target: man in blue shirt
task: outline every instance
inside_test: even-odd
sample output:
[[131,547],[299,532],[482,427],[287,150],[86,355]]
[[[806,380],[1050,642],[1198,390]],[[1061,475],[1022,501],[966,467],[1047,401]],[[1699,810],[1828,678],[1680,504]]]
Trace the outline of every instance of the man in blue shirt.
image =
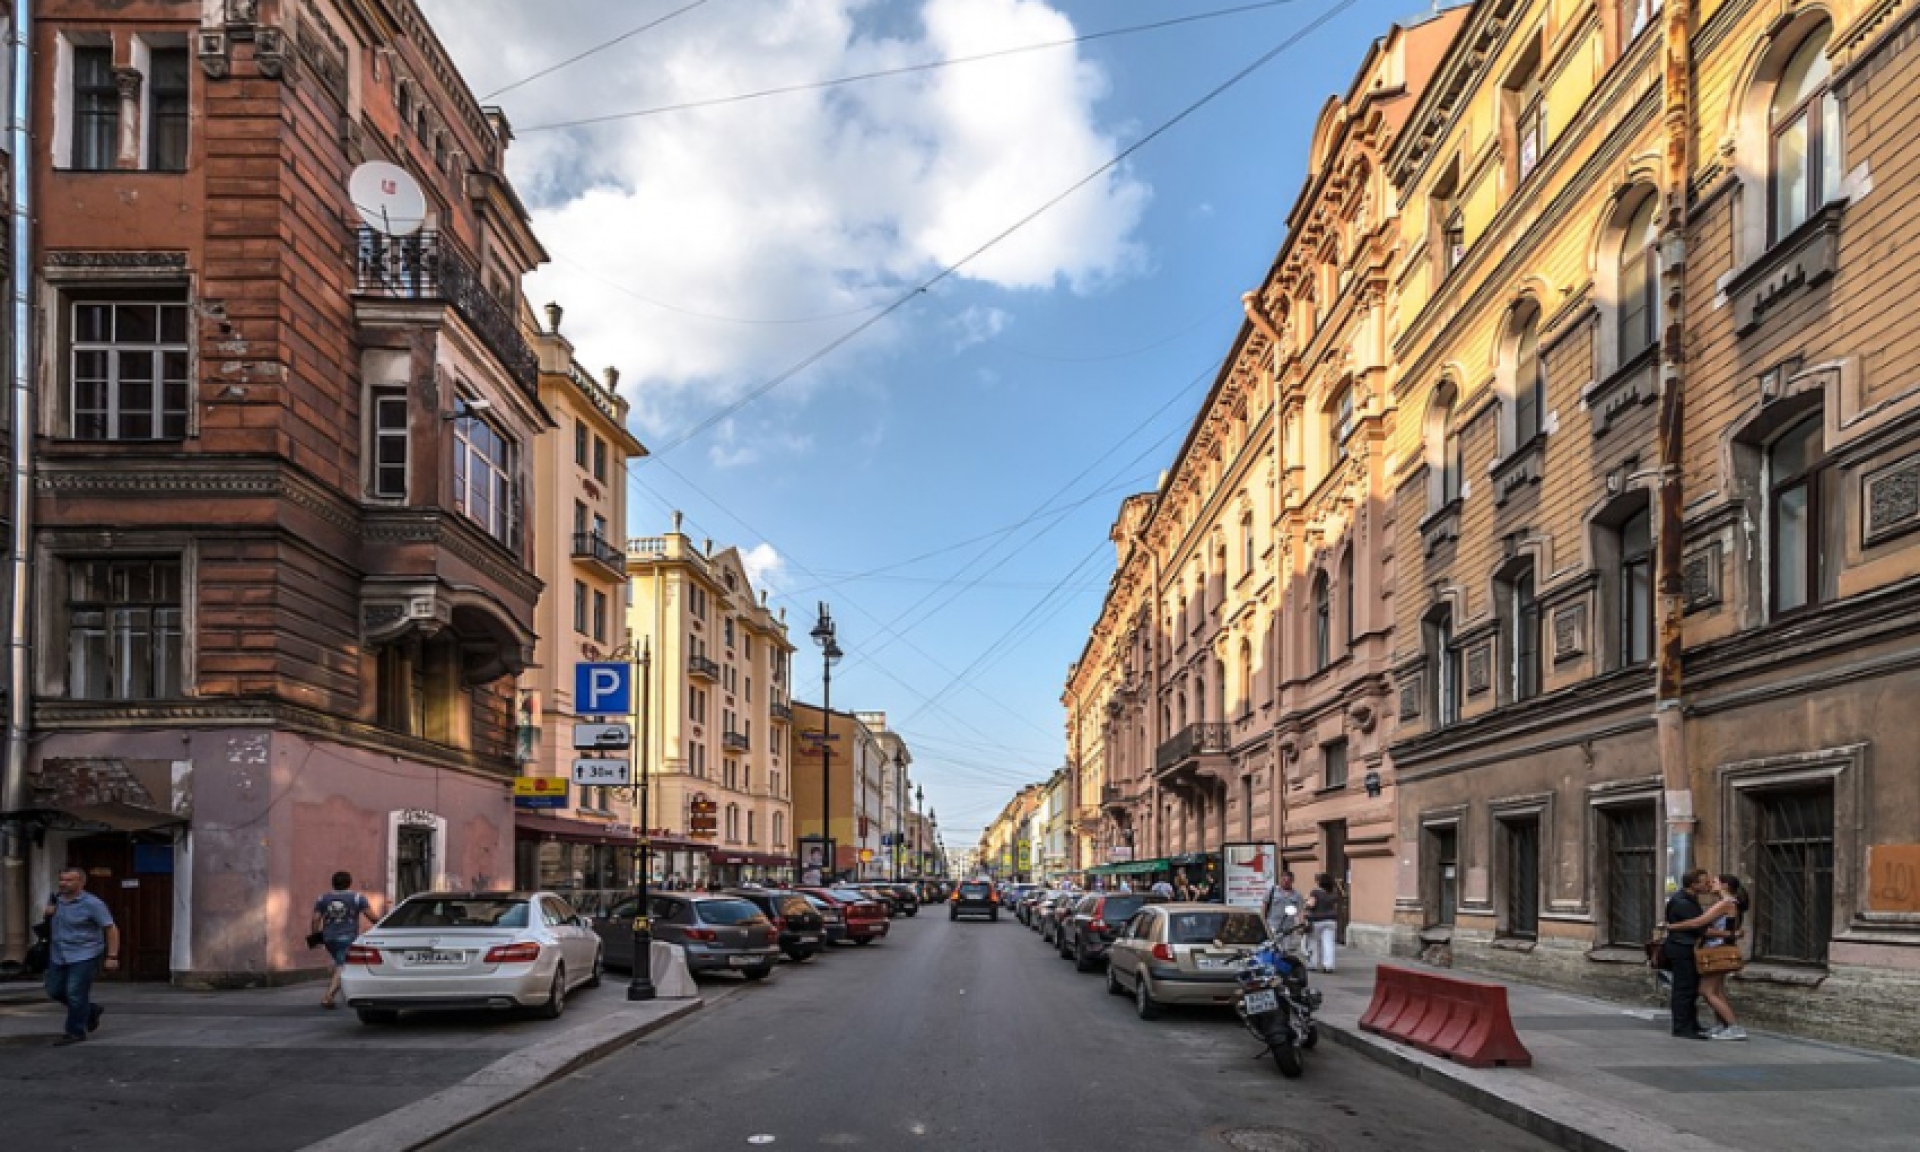
[[57,895],[44,912],[51,922],[50,961],[44,984],[49,998],[67,1006],[64,1034],[55,1045],[67,1045],[84,1041],[98,1027],[104,1008],[91,1003],[91,986],[102,959],[110,971],[119,967],[120,935],[109,910],[101,900],[85,891],[85,872],[70,867],[59,874]]

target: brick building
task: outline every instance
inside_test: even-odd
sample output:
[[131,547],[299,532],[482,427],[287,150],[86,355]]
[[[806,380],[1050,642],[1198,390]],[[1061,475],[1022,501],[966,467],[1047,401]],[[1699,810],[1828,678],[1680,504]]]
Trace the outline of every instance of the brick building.
[[[410,1],[166,0],[110,4],[56,1],[35,6],[31,115],[36,213],[29,286],[45,329],[38,338],[30,753],[17,768],[32,838],[28,886],[44,893],[62,863],[84,865],[124,926],[130,979],[251,983],[321,966],[301,944],[310,902],[335,868],[347,869],[383,903],[428,886],[506,884],[513,870],[514,677],[532,657],[536,580],[525,508],[533,439],[549,430],[517,284],[544,256],[502,171],[510,134],[499,114],[481,108]],[[411,235],[388,235],[364,225],[348,193],[349,175],[366,160],[402,166],[423,191],[426,217]]]

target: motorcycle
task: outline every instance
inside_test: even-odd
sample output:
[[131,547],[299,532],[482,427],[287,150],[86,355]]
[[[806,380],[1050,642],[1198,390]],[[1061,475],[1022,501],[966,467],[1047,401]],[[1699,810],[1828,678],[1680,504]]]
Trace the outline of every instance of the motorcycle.
[[1318,1035],[1312,1012],[1323,1002],[1320,991],[1308,988],[1307,968],[1302,957],[1288,944],[1296,935],[1303,937],[1309,929],[1292,906],[1287,907],[1291,922],[1277,938],[1250,955],[1238,973],[1234,1008],[1244,1027],[1266,1046],[1258,1056],[1271,1052],[1280,1073],[1287,1078],[1298,1078],[1304,1071],[1303,1052],[1316,1046]]

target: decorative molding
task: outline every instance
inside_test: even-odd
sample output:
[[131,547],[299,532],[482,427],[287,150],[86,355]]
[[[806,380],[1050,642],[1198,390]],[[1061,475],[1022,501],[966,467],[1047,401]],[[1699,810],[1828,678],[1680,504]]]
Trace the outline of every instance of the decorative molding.
[[1568,605],[1555,611],[1552,616],[1553,662],[1558,663],[1579,655],[1586,651],[1587,615],[1587,604],[1583,601]]
[[1496,507],[1504,507],[1514,495],[1526,487],[1539,485],[1544,477],[1546,435],[1540,434],[1502,460],[1496,461],[1490,469],[1490,476],[1493,482]]
[[1424,676],[1422,672],[1414,671],[1405,674],[1399,678],[1399,692],[1398,719],[1402,721],[1418,719],[1421,715],[1421,708],[1424,692]]
[[1684,611],[1689,614],[1722,603],[1722,544],[1717,540],[1687,554],[1683,559]]
[[1812,288],[1832,278],[1838,272],[1840,229],[1846,206],[1845,200],[1829,203],[1755,261],[1726,279],[1725,294],[1733,305],[1735,335],[1746,336],[1760,327],[1769,313],[1802,290]]
[[231,67],[228,35],[224,29],[202,29],[196,33],[196,55],[203,72],[212,80],[223,80],[229,76]]
[[1492,686],[1492,644],[1489,642],[1476,645],[1467,651],[1465,657],[1465,671],[1466,695],[1473,696],[1487,692]]
[[52,250],[45,254],[45,265],[50,268],[171,270],[188,271],[187,256],[185,252]]
[[1420,522],[1419,528],[1424,545],[1425,556],[1431,557],[1442,544],[1457,541],[1460,535],[1460,516],[1463,498],[1457,498],[1446,506],[1432,513]]
[[1871,547],[1920,526],[1920,454],[1887,465],[1862,477],[1862,545]]
[[1649,346],[1606,379],[1589,385],[1583,392],[1582,399],[1588,409],[1595,439],[1603,436],[1635,409],[1653,404],[1658,399],[1658,343]]
[[267,78],[279,80],[289,78],[295,56],[289,52],[284,31],[275,25],[260,26],[255,32],[255,63],[260,73]]

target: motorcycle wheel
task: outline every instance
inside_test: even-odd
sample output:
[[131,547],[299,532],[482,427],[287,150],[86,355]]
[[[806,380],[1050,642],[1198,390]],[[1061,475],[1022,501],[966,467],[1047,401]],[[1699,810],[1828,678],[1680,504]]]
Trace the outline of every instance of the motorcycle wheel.
[[1274,1045],[1272,1050],[1276,1065],[1283,1076],[1290,1079],[1300,1077],[1305,1069],[1301,1053],[1301,1049],[1289,1041]]
[[1317,1025],[1310,1025],[1307,1030],[1306,1038],[1299,1046],[1304,1050],[1311,1050],[1317,1045],[1318,1035]]

